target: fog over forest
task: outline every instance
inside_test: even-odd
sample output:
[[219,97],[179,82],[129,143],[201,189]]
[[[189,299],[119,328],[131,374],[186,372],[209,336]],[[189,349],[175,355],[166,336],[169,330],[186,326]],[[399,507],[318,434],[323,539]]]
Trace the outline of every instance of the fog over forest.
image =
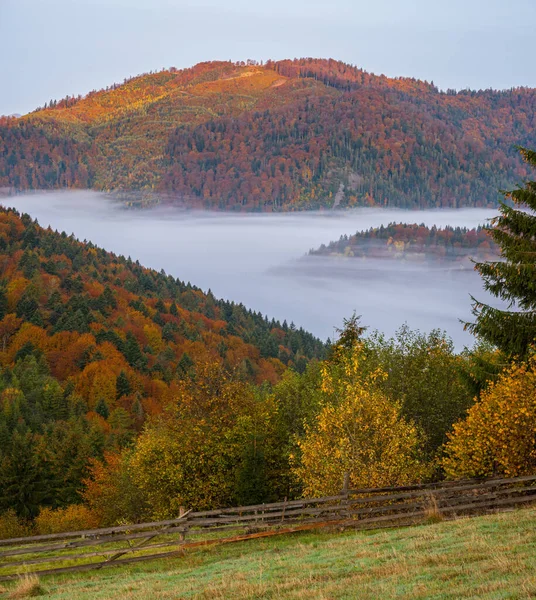
[[192,212],[170,208],[160,208],[142,211],[127,210],[97,192],[71,192],[39,193],[3,198],[1,204],[28,213],[43,226],[74,234],[81,240],[89,240],[107,250],[136,259],[145,266],[161,270],[221,297],[241,303],[268,316],[294,323],[325,339],[334,336],[334,329],[355,312],[362,315],[363,324],[391,335],[404,322],[423,331],[439,328],[447,330],[459,349],[474,342],[472,336],[465,332],[458,319],[471,319],[469,294],[486,300],[479,275],[472,271],[457,271],[442,267],[432,268],[423,264],[405,264],[398,261],[345,259],[305,256],[309,250],[338,239],[342,235],[392,222],[423,223],[427,225],[475,227],[493,216],[495,211],[487,209],[408,211],[399,210],[363,209],[333,213],[235,214]]

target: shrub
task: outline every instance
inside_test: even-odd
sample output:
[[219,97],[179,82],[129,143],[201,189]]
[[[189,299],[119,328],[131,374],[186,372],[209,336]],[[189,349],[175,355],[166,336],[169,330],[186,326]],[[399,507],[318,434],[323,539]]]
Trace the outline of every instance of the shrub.
[[27,523],[19,519],[13,509],[9,509],[0,515],[0,539],[5,539],[29,536],[33,534],[31,526]]
[[91,529],[97,528],[100,524],[97,515],[87,507],[83,505],[70,505],[65,508],[61,508],[54,510],[47,508],[43,508],[35,520],[36,528],[40,534],[48,534]]

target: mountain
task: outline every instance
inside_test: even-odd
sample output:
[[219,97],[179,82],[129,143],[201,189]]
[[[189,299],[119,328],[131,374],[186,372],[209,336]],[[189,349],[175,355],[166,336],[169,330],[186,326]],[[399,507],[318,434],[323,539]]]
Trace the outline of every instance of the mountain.
[[0,364],[10,368],[22,357],[29,355],[42,357],[51,375],[63,383],[69,382],[88,399],[95,395],[113,405],[117,404],[114,391],[120,371],[133,382],[142,403],[155,408],[176,380],[194,374],[197,363],[215,363],[254,382],[277,381],[287,365],[303,371],[308,359],[324,357],[325,347],[320,340],[300,329],[272,320],[232,302],[223,301],[171,276],[144,268],[136,261],[107,252],[89,243],[77,241],[74,237],[43,229],[27,215],[20,216],[13,210],[0,209],[0,251],[2,259],[0,267]]
[[480,261],[496,260],[501,250],[489,235],[489,229],[484,227],[471,229],[449,226],[441,228],[415,224],[392,223],[387,226],[382,226],[353,234],[341,236],[339,240],[330,242],[327,246],[323,244],[317,249],[309,251],[309,255],[335,257],[343,257],[351,259],[378,259],[420,262],[426,262],[430,265],[447,265],[473,269],[472,259]]
[[298,59],[264,63],[206,62],[189,69],[144,74],[87,95],[53,101],[21,118],[4,117],[0,121],[0,186],[18,190],[65,187],[121,192],[133,204],[172,202],[192,207],[231,210],[285,210],[340,206],[373,205],[416,208],[494,205],[500,189],[512,187],[528,174],[513,145],[536,146],[536,89],[518,88],[505,91],[440,91],[432,84],[412,79],[377,76],[341,62],[319,59]]

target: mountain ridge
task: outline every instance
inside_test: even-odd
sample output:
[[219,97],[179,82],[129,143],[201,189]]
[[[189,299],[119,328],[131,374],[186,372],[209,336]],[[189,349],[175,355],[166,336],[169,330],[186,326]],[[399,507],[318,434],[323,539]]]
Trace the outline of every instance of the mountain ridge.
[[433,84],[409,78],[388,78],[330,59],[297,59],[259,63],[205,62],[183,70],[171,69],[137,76],[85,96],[54,101],[18,119],[0,117],[0,186],[19,190],[66,187],[142,193],[143,202],[173,202],[197,208],[228,210],[287,210],[333,207],[337,195],[340,207],[363,205],[396,206],[410,208],[494,205],[497,201],[497,189],[511,187],[528,174],[513,145],[536,145],[536,89],[520,88],[504,91],[439,91]]

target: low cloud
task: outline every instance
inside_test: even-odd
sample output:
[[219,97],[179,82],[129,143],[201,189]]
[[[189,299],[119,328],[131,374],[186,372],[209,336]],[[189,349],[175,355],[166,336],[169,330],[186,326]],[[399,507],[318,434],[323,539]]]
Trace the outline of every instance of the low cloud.
[[327,257],[305,256],[309,250],[347,234],[392,222],[423,223],[429,226],[478,226],[494,215],[493,210],[479,209],[414,211],[365,209],[336,213],[242,214],[190,212],[168,208],[160,208],[147,211],[129,211],[96,192],[58,192],[32,194],[3,198],[2,204],[30,214],[42,224],[92,242],[108,250],[131,257],[146,266],[166,272],[206,290],[210,288],[216,296],[232,300],[269,316],[295,323],[323,338],[334,337],[334,329],[355,311],[362,316],[363,324],[391,335],[404,322],[425,332],[435,328],[446,329],[459,348],[473,343],[473,338],[464,331],[459,319],[471,320],[469,293],[480,299],[489,298],[483,290],[479,275],[472,271],[458,271],[446,268],[384,260],[343,260]]

